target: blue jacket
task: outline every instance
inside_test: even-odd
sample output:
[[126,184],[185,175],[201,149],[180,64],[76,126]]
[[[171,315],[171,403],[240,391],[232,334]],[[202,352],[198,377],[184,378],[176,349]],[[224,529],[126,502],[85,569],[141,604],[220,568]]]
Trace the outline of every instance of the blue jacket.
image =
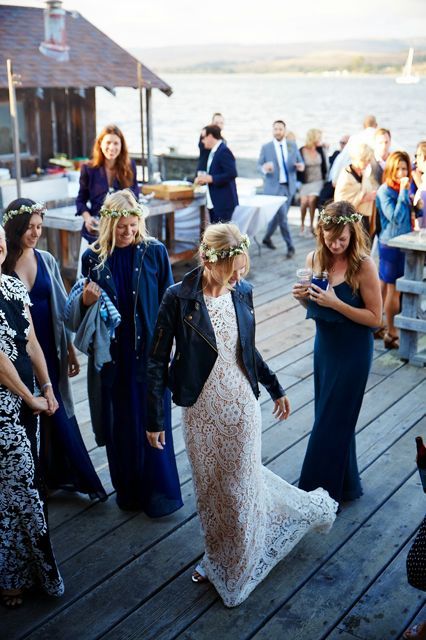
[[237,176],[236,161],[230,150],[223,141],[214,154],[208,173],[212,176],[213,182],[208,185],[211,198],[216,215],[220,217],[220,212],[226,212],[233,211],[238,204],[238,199],[235,179]]
[[[81,167],[79,192],[76,199],[77,215],[82,215],[84,211],[89,211],[93,217],[97,217],[105,199],[109,192],[119,190],[124,187],[115,178],[110,190],[104,167],[93,167],[89,164],[85,164]],[[139,188],[136,179],[136,163],[131,159],[131,165],[133,173],[133,183],[128,187],[132,190],[137,200],[139,195]],[[97,240],[97,236],[88,233],[84,223],[81,231],[82,235],[90,244]]]
[[[152,349],[148,363],[148,431],[159,431],[163,430],[163,395],[167,386],[172,390],[174,403],[181,406],[190,406],[195,403],[215,363],[217,356],[217,348],[215,335],[204,299],[201,284],[202,268],[199,267],[185,275],[183,281],[171,287],[166,291],[160,309],[156,326]],[[231,293],[236,313],[243,365],[254,394],[258,398],[260,394],[258,383],[262,383],[274,401],[285,394],[276,376],[269,368],[255,347],[255,323],[251,285],[245,281],[241,281]],[[176,344],[173,360],[169,368],[170,355],[174,339]]]
[[[134,303],[134,319],[135,333],[133,337],[133,343],[140,365],[138,369],[138,379],[144,378],[147,359],[153,337],[158,311],[165,291],[173,283],[173,279],[167,251],[163,244],[153,238],[147,241],[137,244],[135,248],[132,277],[132,291]],[[90,248],[84,252],[82,259],[82,271],[83,275],[98,283],[117,307],[117,293],[112,274],[107,264],[98,270],[99,256]]]
[[400,193],[386,184],[382,184],[377,191],[376,200],[377,210],[380,216],[381,230],[379,240],[384,244],[393,237],[411,232],[411,203],[408,189],[403,189]]

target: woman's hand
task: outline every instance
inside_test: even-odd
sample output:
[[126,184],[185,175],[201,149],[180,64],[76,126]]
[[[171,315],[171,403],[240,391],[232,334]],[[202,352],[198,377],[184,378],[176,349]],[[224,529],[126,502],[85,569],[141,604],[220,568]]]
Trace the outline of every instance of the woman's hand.
[[300,300],[307,299],[309,296],[309,290],[307,285],[299,283],[295,283],[292,290],[292,294],[295,299]]
[[150,445],[154,448],[160,449],[160,450],[164,449],[165,443],[165,431],[155,432],[148,432],[147,430],[146,434]]
[[33,395],[26,399],[26,403],[33,412],[34,415],[38,415],[42,412],[48,412],[48,404],[46,398],[39,396],[35,396]]
[[410,180],[408,176],[405,176],[400,179],[400,185],[399,190],[400,192],[404,190],[404,189],[408,189],[410,184]]
[[312,283],[311,284],[309,290],[308,289],[309,298],[314,301],[320,306],[332,308],[336,308],[336,306],[340,301],[335,292],[333,287],[329,286],[327,290],[323,290],[318,286]]
[[44,388],[43,393],[45,399],[48,405],[47,410],[44,412],[49,416],[53,415],[59,407],[59,405],[54,394],[52,386],[50,385]]
[[273,414],[275,418],[281,421],[285,420],[289,417],[290,413],[290,405],[288,397],[286,395],[274,401],[274,405]]
[[84,212],[83,216],[84,220],[84,224],[87,231],[91,234],[97,234],[99,230],[99,219],[93,216],[88,212]]
[[70,378],[75,376],[79,374],[80,370],[80,366],[74,346],[70,343],[68,346],[68,375]]
[[94,281],[90,281],[85,283],[82,295],[82,300],[84,305],[88,307],[92,305],[97,302],[101,295],[102,291],[100,287]]

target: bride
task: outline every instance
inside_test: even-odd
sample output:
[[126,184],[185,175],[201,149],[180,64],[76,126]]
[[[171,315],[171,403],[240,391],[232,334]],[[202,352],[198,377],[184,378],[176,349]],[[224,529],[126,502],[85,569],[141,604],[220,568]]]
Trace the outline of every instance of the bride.
[[[278,421],[287,419],[290,412],[289,401],[275,374],[268,367],[255,347],[255,324],[251,285],[241,278],[249,270],[248,239],[234,224],[214,224],[206,229],[200,247],[201,266],[186,274],[182,282],[169,288],[165,293],[158,317],[148,369],[148,439],[152,446],[163,450],[166,436],[162,430],[163,396],[166,384],[172,390],[175,403],[183,407],[184,436],[193,474],[198,511],[204,536],[205,555],[191,576],[194,582],[212,582],[227,607],[240,605],[270,571],[310,529],[327,531],[334,521],[337,505],[322,488],[307,493],[289,484],[261,464],[261,422],[259,381],[267,389],[274,403],[273,414]],[[169,368],[170,355],[174,339],[177,345]]]

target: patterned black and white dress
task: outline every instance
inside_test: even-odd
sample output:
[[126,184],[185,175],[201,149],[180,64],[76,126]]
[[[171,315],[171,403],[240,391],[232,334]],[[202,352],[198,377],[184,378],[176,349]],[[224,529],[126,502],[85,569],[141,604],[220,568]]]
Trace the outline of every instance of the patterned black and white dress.
[[[54,596],[62,595],[64,588],[51,547],[47,522],[47,514],[41,491],[40,477],[38,467],[38,419],[21,399],[4,386],[0,384],[0,589],[24,589],[35,586]],[[20,280],[1,274],[0,285],[0,349],[14,365],[20,377],[31,391],[34,387],[32,364],[26,350],[29,325],[25,305],[30,303],[27,291]]]

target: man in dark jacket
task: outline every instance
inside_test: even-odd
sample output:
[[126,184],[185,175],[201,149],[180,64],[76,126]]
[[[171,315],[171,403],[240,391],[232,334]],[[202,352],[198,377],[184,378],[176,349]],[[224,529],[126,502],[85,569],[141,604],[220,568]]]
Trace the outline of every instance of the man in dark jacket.
[[235,179],[237,176],[237,172],[235,159],[232,153],[223,141],[220,128],[215,125],[208,125],[202,130],[201,139],[205,148],[209,150],[209,154],[207,162],[207,174],[197,176],[194,183],[202,185],[208,185],[207,194],[207,205],[212,223],[221,222],[230,222],[233,212],[238,203],[238,199]]

